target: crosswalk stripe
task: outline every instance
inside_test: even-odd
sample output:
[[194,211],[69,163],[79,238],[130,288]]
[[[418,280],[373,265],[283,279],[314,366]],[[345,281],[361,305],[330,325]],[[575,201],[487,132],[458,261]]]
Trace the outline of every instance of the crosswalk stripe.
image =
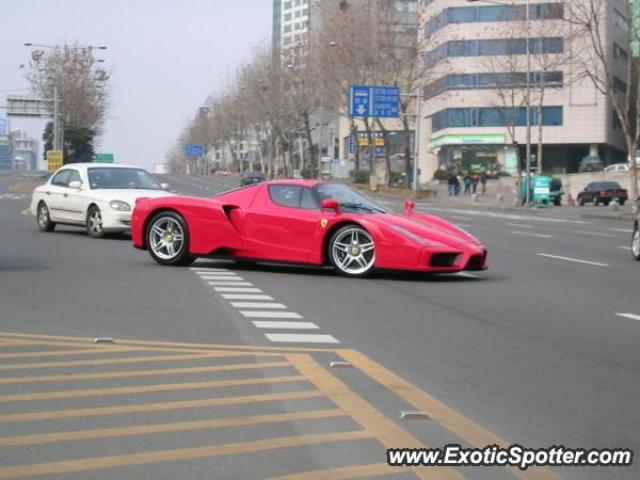
[[226,272],[230,271],[228,269],[216,268],[209,268],[193,267],[188,268],[192,271],[197,272]]
[[304,318],[299,314],[294,312],[284,311],[243,311],[245,310],[239,312],[244,316],[250,318],[296,318],[294,319]]
[[285,322],[277,321],[252,321],[252,322],[256,328],[265,329],[288,329],[301,330],[305,329],[310,330],[318,330],[319,328],[315,323],[309,322],[291,322],[283,321]]
[[229,280],[244,281],[244,278],[239,276],[232,275],[228,276],[214,275],[216,276],[210,275],[206,276],[201,276],[200,278],[205,281],[210,280]]
[[254,285],[253,284],[249,282],[239,281],[207,281],[208,285],[213,286],[228,286],[247,287],[251,287]]
[[279,303],[252,302],[231,302],[231,305],[236,308],[255,308],[276,309],[287,309],[286,305]]
[[617,316],[629,319],[640,321],[640,315],[629,313],[616,313],[616,317]]
[[265,334],[266,338],[273,342],[309,343],[330,343],[335,344],[340,343],[337,339],[330,335],[322,334],[276,334],[268,333]]
[[229,293],[233,292],[242,293],[240,292],[249,293],[262,293],[262,290],[258,288],[238,287],[214,287],[215,291],[222,292],[229,292]]
[[222,294],[221,296],[226,299],[231,300],[274,300],[273,296],[268,295],[244,294]]

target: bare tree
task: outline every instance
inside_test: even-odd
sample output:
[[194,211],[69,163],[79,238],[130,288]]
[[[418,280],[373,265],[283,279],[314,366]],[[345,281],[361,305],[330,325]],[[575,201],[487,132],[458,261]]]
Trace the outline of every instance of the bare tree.
[[632,209],[637,212],[635,200],[638,196],[636,153],[640,131],[640,82],[638,81],[640,73],[640,60],[636,54],[640,39],[640,11],[635,1],[627,0],[618,2],[621,10],[611,8],[610,2],[603,0],[567,0],[566,5],[567,11],[567,21],[574,30],[575,45],[576,54],[573,62],[577,77],[589,79],[598,91],[607,97],[612,106],[624,134],[628,155],[630,186],[630,195],[633,200]]

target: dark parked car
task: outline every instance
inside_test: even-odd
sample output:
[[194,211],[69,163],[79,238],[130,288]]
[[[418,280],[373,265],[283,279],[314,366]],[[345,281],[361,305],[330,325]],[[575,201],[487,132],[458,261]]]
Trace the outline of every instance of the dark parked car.
[[624,205],[628,197],[627,191],[620,186],[617,182],[603,182],[591,182],[583,191],[578,194],[577,201],[580,206],[584,206],[586,203],[591,202],[596,206],[602,203],[606,206],[614,199],[617,199],[620,205]]
[[591,172],[604,171],[604,165],[601,159],[597,156],[587,156],[581,160],[578,172],[580,173]]
[[255,184],[265,181],[265,176],[262,172],[252,171],[245,171],[241,179],[241,185],[244,186]]

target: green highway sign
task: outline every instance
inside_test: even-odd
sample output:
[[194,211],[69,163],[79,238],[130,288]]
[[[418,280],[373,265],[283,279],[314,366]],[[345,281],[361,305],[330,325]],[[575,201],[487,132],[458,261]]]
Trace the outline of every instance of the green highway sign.
[[110,153],[99,153],[94,155],[94,162],[97,163],[114,163],[114,154]]

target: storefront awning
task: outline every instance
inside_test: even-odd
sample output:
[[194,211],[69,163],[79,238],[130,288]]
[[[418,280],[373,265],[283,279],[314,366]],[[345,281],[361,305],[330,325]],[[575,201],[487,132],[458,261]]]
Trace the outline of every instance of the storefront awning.
[[506,135],[502,134],[446,134],[433,138],[429,143],[429,149],[433,149],[439,147],[447,145],[490,145],[498,145],[506,143]]

